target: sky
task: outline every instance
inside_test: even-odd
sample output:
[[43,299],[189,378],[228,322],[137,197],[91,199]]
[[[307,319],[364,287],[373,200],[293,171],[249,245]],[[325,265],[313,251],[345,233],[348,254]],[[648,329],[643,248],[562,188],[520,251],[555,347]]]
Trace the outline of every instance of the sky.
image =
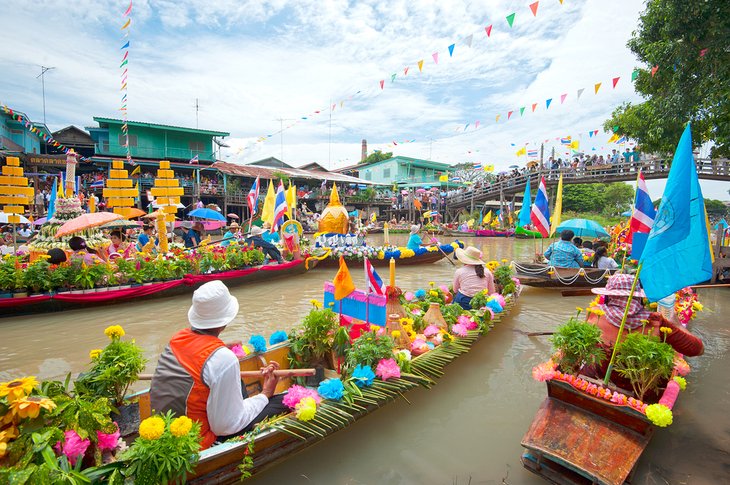
[[[637,0],[540,0],[534,16],[529,1],[507,0],[442,1],[421,0],[134,0],[129,28],[121,30],[130,1],[96,0],[4,0],[0,5],[0,17],[16,34],[5,36],[0,51],[0,102],[43,122],[41,66],[54,67],[45,74],[46,122],[52,131],[69,125],[94,126],[93,116],[120,118],[121,46],[129,39],[127,108],[128,119],[230,132],[219,158],[238,164],[274,156],[296,167],[314,161],[329,169],[354,164],[360,160],[362,138],[367,140],[369,153],[375,150],[449,163],[476,162],[495,165],[497,171],[527,162],[515,154],[519,147],[557,149],[556,156],[565,156],[558,139],[571,136],[584,152],[602,154],[610,151],[602,124],[621,103],[641,101],[630,82],[633,69],[641,67],[626,46],[644,4]],[[704,196],[728,200],[728,184],[703,181]],[[664,182],[649,181],[651,197],[660,197]],[[514,13],[512,28],[505,17]]]

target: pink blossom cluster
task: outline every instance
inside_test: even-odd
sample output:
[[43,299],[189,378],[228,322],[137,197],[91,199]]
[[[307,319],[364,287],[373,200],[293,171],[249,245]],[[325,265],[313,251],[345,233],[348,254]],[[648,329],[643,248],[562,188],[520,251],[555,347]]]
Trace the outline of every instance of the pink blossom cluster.
[[322,401],[316,389],[311,389],[298,385],[292,385],[282,400],[283,404],[291,409],[295,409],[296,405],[305,397],[312,397],[318,405]]
[[401,375],[400,368],[396,362],[392,357],[387,359],[381,359],[377,365],[375,374],[379,377],[384,381],[388,380],[390,378],[400,378]]

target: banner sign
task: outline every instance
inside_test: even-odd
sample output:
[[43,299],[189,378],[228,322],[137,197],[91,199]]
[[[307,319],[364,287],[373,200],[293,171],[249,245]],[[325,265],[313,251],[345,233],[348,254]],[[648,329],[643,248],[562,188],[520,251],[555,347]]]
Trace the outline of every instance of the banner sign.
[[336,247],[359,246],[365,246],[365,239],[363,235],[347,234],[325,233],[320,235],[315,238],[315,247]]
[[349,295],[341,300],[334,300],[334,285],[330,282],[325,282],[324,287],[324,308],[330,308],[336,313],[340,313],[340,303],[341,305],[341,314],[373,324],[381,326],[385,326],[386,322],[386,297],[374,294],[367,294],[360,290],[355,290]]

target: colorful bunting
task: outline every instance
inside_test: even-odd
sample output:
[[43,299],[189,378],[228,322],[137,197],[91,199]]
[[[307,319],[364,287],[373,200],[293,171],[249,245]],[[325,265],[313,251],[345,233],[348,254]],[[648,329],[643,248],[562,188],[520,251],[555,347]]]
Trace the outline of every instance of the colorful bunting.
[[513,111],[509,111],[508,114],[508,120],[510,119],[512,114],[513,114]]
[[538,8],[539,1],[535,1],[535,2],[529,5],[530,8],[534,16],[536,17]]
[[469,47],[471,48],[473,39],[473,34],[472,34],[465,38],[465,44]]
[[563,94],[562,94],[560,98],[560,103],[563,104],[567,96],[567,93]]
[[651,76],[654,77],[659,68],[658,64],[651,68]]
[[454,47],[455,49],[455,44],[450,44],[448,48],[450,58],[451,57],[453,57]]
[[422,72],[422,70],[424,62],[423,60],[419,60],[417,64],[418,64],[419,71]]
[[409,68],[410,67],[405,67],[404,72],[404,76],[406,76],[408,74]]
[[506,19],[511,29],[513,26],[513,25],[515,17],[516,14],[514,12],[506,17]]
[[616,77],[612,79],[613,84],[613,88],[615,89],[618,82],[620,78],[621,77]]
[[585,88],[582,88],[577,91],[577,99],[579,100],[584,91]]
[[546,100],[546,109],[549,109],[549,107],[552,101],[552,98]]
[[521,107],[520,110],[520,115],[522,118],[525,108],[526,107]]
[[631,79],[632,82],[637,79],[639,74],[639,70],[637,69],[636,69],[632,72]]
[[485,30],[488,38],[489,37],[491,36],[492,27],[491,23],[489,26],[485,27]]
[[535,112],[536,108],[538,105],[538,103],[533,103],[532,106],[532,112]]
[[396,74],[395,73],[391,75],[391,82],[394,82],[396,78]]
[[438,52],[436,52],[432,54],[433,59],[434,59],[435,64],[438,64]]
[[594,85],[595,94],[597,94],[600,88],[602,83],[599,82]]
[[384,80],[380,80],[379,84],[380,83],[381,90],[385,89],[384,88]]

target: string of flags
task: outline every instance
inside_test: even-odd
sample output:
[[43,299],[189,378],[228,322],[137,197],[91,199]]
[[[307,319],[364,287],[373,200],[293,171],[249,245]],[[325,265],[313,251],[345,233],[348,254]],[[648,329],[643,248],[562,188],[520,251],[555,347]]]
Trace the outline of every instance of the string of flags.
[[132,0],[130,0],[129,5],[123,14],[122,18],[123,24],[121,28],[123,33],[122,40],[123,44],[121,47],[122,54],[121,63],[119,67],[121,71],[120,82],[120,90],[122,93],[119,110],[122,114],[123,123],[121,129],[125,139],[123,147],[126,149],[126,158],[128,163],[135,165],[132,159],[129,141],[127,112],[128,86],[128,74],[129,52],[130,43],[129,38],[129,34],[131,22]]
[[[44,130],[35,127],[35,123],[31,121],[28,117],[21,114],[15,111],[4,103],[0,103],[0,109],[16,121],[24,125],[31,133],[35,134],[47,144],[59,149],[64,153],[68,152],[69,148],[54,139],[52,135]],[[87,160],[89,157],[83,157],[77,154],[80,160]]]

